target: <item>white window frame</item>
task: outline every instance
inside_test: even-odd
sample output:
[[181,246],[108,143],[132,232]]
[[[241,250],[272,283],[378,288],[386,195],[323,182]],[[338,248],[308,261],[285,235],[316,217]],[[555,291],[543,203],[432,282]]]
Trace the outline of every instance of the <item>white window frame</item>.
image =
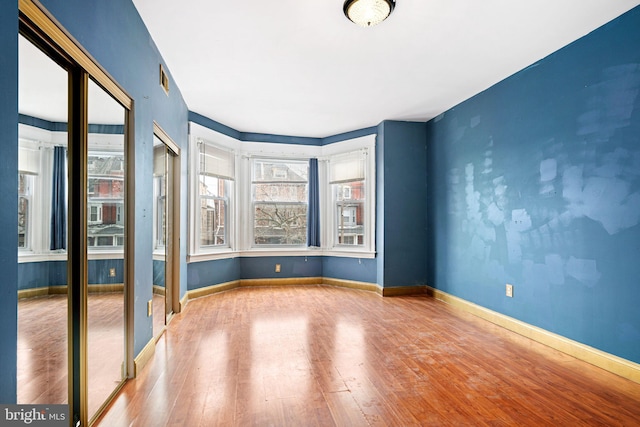
[[[188,200],[188,228],[189,232],[188,241],[189,254],[187,258],[188,262],[212,259],[227,258],[235,255],[237,236],[236,225],[237,217],[236,209],[238,170],[238,155],[239,141],[194,123],[190,123],[189,148],[189,167],[188,177],[189,183]],[[199,146],[202,142],[224,151],[230,152],[234,158],[234,180],[227,180],[227,198],[225,220],[225,229],[226,241],[224,245],[200,245],[201,212],[199,183],[200,173],[200,151]]]
[[[306,248],[307,227],[305,227],[304,238],[305,241],[299,244],[260,244],[256,243],[255,226],[255,215],[256,205],[264,202],[255,200],[255,191],[256,177],[252,176],[250,181],[251,189],[250,221],[251,239],[251,248],[260,249],[273,248],[277,249],[282,248]],[[255,162],[293,163],[306,165],[307,169],[307,178],[306,183],[308,195],[309,185],[308,169],[309,162],[309,158],[299,158],[259,157],[255,157],[251,159],[251,167],[252,175],[255,170],[254,166]],[[263,181],[266,183],[270,182],[277,183],[289,183],[290,181],[277,181],[278,178],[286,180],[286,171],[282,169],[285,174],[281,174],[281,169],[275,169],[273,175],[274,181]],[[308,196],[306,200],[299,202],[278,202],[279,205],[284,205],[299,206],[306,205],[307,211],[309,207]],[[291,181],[291,183],[295,183],[297,181]]]
[[[197,243],[201,249],[206,250],[226,249],[231,247],[230,242],[230,231],[228,225],[230,214],[229,215],[230,194],[234,185],[234,181],[226,179],[218,178],[224,180],[223,184],[225,188],[225,197],[209,195],[203,195],[197,192],[199,211],[199,219],[196,225],[198,239]],[[221,203],[223,208],[224,213],[223,217],[225,221],[224,224],[224,244],[219,244],[203,245],[201,241],[201,235],[202,231],[201,227],[204,220],[202,217],[202,204],[204,200],[209,201],[213,201],[214,206]]]
[[31,242],[33,233],[32,231],[33,223],[32,216],[33,218],[33,196],[35,183],[37,179],[37,176],[19,171],[19,175],[23,175],[26,182],[27,189],[23,194],[18,193],[18,198],[19,200],[18,205],[20,205],[20,199],[26,199],[26,210],[24,222],[25,222],[24,241],[24,245],[18,247],[18,251],[30,251],[32,244]]
[[[375,135],[370,135],[323,146],[324,160],[323,164],[325,172],[325,190],[321,197],[324,202],[323,210],[324,214],[322,237],[322,243],[328,255],[351,257],[371,258],[375,257],[375,196],[376,192],[375,159]],[[330,182],[329,171],[331,160],[355,152],[361,152],[365,155],[364,176],[364,233],[362,245],[354,245],[338,244],[337,233],[337,220],[335,211],[336,203]]]
[[[275,143],[255,141],[241,141],[190,121],[189,150],[189,212],[188,216],[189,244],[188,262],[194,262],[237,257],[286,256],[333,256],[359,258],[375,258],[375,147],[376,135],[369,135],[320,146]],[[255,158],[279,159],[284,161],[318,159],[321,235],[321,248],[316,247],[279,245],[275,246],[253,245],[253,234],[252,175],[251,161]],[[199,248],[197,244],[199,239],[197,225],[199,221],[198,186],[199,167],[197,142],[198,138],[210,141],[216,146],[235,152],[235,179],[229,202],[228,224],[229,248]],[[335,225],[331,188],[329,181],[328,165],[330,157],[364,149],[367,153],[365,168],[365,233],[363,245],[336,245],[333,230]]]
[[[29,221],[30,221],[26,247],[18,249],[18,262],[29,262],[61,258],[57,254],[65,251],[53,251],[49,250],[50,244],[51,180],[51,176],[53,169],[53,145],[66,145],[67,132],[54,132],[23,124],[19,124],[19,147],[31,149],[38,153],[38,172],[32,176],[31,186]],[[62,256],[66,259],[66,255]]]

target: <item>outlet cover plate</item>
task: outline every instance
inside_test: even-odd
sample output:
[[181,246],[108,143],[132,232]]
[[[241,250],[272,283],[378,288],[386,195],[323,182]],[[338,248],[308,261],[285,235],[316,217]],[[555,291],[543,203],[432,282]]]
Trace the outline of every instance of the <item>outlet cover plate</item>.
[[509,284],[506,284],[506,296],[509,297],[513,297],[513,285]]

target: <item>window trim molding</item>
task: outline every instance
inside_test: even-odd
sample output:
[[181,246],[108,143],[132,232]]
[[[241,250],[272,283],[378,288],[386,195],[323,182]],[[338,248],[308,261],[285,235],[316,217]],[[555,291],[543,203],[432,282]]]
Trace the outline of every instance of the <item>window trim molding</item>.
[[[346,256],[350,254],[375,254],[375,223],[376,195],[375,144],[376,140],[375,135],[368,135],[358,138],[334,143],[323,147],[323,158],[322,167],[326,176],[320,183],[326,185],[321,199],[325,204],[323,208],[324,218],[320,220],[324,226],[322,234],[323,240],[323,248],[331,254],[342,254],[338,256]],[[366,151],[364,184],[365,188],[364,213],[365,217],[364,240],[363,245],[340,245],[336,242],[334,206],[335,206],[331,185],[329,181],[329,163],[331,158],[340,156],[357,151]]]
[[[189,125],[189,184],[188,223],[189,235],[187,263],[244,257],[289,256],[320,256],[358,258],[375,258],[375,218],[376,198],[375,152],[376,134],[371,134],[332,143],[322,146],[278,143],[254,141],[242,141],[206,127],[190,120]],[[256,158],[269,159],[307,161],[311,158],[318,158],[318,168],[320,187],[321,248],[310,248],[303,245],[264,245],[256,246],[252,245],[252,227],[236,227],[235,224],[251,224],[252,215],[251,160]],[[229,247],[210,247],[206,250],[199,249],[197,243],[197,183],[199,172],[197,150],[197,141],[199,137],[218,147],[235,152],[235,177],[229,204],[230,216]],[[331,220],[333,207],[328,172],[328,162],[331,157],[362,149],[367,149],[367,158],[365,166],[365,242],[364,246],[335,245]]]
[[[235,228],[237,214],[236,209],[238,169],[238,155],[239,141],[220,133],[211,130],[190,121],[189,128],[188,189],[188,217],[187,221],[188,235],[188,245],[187,263],[192,259],[198,259],[202,257],[215,257],[221,253],[228,253],[232,251],[237,240],[237,232]],[[199,187],[200,165],[198,144],[202,141],[217,148],[231,152],[234,157],[234,167],[235,175],[234,180],[230,184],[230,191],[228,196],[227,217],[229,224],[225,224],[225,228],[228,228],[226,235],[228,242],[224,245],[213,245],[201,246],[199,242],[200,220],[200,208],[198,204],[200,200]]]

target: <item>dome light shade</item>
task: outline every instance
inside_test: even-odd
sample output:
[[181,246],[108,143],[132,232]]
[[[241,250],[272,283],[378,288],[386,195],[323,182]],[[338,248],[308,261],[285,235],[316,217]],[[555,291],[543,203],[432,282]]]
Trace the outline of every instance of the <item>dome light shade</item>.
[[346,0],[343,6],[343,10],[346,17],[353,22],[364,27],[374,26],[386,19],[390,15],[394,8],[395,4],[395,0]]

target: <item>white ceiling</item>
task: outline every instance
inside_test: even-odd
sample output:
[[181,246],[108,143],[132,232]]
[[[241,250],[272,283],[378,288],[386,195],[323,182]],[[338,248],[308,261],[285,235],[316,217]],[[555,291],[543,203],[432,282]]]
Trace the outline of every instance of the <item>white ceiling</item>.
[[[398,0],[390,18],[376,27],[362,28],[348,21],[342,13],[343,0],[284,0],[277,2],[258,0],[133,0],[166,62],[175,81],[185,99],[189,109],[240,131],[297,136],[323,137],[377,125],[385,119],[426,121],[557,50],[639,4],[640,0],[484,0]],[[55,70],[43,80],[43,70],[58,67],[21,41],[20,64],[20,112],[51,120],[64,120],[66,93],[65,72],[59,76],[60,84],[53,84]],[[106,111],[96,107],[94,119],[102,123],[122,122],[122,114],[106,96]],[[60,86],[60,93],[51,97],[42,94]],[[100,92],[93,99],[104,97]]]
[[584,35],[639,4],[638,0],[397,0],[396,8],[388,20],[373,28],[361,28],[347,20],[342,13],[343,0],[230,0],[133,0],[166,62],[191,111],[196,112],[241,131],[299,136],[322,137],[376,125],[386,119],[426,121]]

